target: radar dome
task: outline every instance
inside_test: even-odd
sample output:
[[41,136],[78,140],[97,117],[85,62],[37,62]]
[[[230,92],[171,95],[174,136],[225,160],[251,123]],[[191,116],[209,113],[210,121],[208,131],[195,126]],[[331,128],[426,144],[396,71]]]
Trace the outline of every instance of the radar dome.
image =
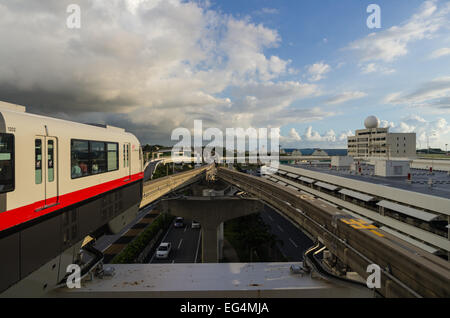
[[375,116],[370,116],[366,118],[364,122],[366,128],[369,129],[378,128],[380,124],[380,120]]

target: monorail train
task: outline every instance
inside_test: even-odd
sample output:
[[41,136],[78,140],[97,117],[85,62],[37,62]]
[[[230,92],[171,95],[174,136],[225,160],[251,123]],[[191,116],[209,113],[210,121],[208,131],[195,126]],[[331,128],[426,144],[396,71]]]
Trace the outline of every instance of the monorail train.
[[0,102],[0,293],[44,265],[49,267],[45,275],[50,276],[53,284],[59,281],[66,275],[65,267],[72,262],[85,236],[101,228],[108,227],[111,232],[118,232],[137,215],[142,197],[143,167],[143,158],[139,142],[136,137],[123,129],[105,125],[83,124],[26,113],[23,106]]

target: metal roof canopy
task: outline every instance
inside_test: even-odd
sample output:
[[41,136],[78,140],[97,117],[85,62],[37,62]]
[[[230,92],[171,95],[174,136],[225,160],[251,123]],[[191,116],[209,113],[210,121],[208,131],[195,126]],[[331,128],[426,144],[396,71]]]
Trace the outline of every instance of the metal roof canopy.
[[374,199],[374,197],[358,192],[347,189],[343,189],[339,191],[339,193],[350,196],[351,197],[359,199],[363,201],[368,202]]
[[396,231],[385,226],[381,226],[380,229],[397,237],[428,252],[433,254],[437,252],[439,250],[416,240],[406,235],[400,233]]
[[305,177],[300,177],[299,179],[307,183],[310,183],[311,184],[315,182],[315,180]]
[[278,181],[277,183],[283,186],[284,186],[288,185],[286,183],[282,181]]
[[316,185],[329,190],[332,191],[334,191],[340,187],[326,183],[318,181],[314,184]]
[[437,215],[420,210],[392,202],[385,200],[380,201],[376,204],[394,211],[414,217],[428,222],[433,220],[437,218],[439,216]]
[[299,176],[299,175],[291,173],[289,173],[286,175],[292,178],[298,178]]

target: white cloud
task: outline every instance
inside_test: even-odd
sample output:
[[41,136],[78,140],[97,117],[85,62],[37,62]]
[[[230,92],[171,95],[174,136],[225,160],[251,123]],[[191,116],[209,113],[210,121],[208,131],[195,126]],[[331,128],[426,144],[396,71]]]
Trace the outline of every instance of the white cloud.
[[391,68],[386,68],[388,67],[381,66],[375,63],[369,63],[361,66],[361,70],[363,74],[377,73],[382,74],[391,74],[395,72],[395,70]]
[[297,141],[301,141],[302,139],[298,132],[294,129],[296,128],[292,128],[289,133],[288,137],[290,140]]
[[437,1],[432,0],[430,1],[425,1],[416,14],[415,14],[405,22],[403,24],[394,26],[386,30],[370,34],[366,37],[352,42],[347,48],[358,52],[362,62],[373,61],[378,61],[391,62],[398,58],[408,54],[408,47],[412,42],[432,37],[435,33],[447,23],[446,17],[450,11],[450,3],[445,3],[438,7]]
[[256,11],[255,13],[260,15],[265,14],[278,14],[279,12],[279,10],[275,8],[263,8],[261,9]]
[[96,120],[122,126],[135,133],[144,141],[167,141],[173,127],[192,127],[194,119],[203,119],[206,125],[218,127],[232,127],[236,125],[257,126],[270,123],[282,125],[295,120],[321,119],[331,114],[317,109],[306,109],[296,116],[291,104],[299,99],[319,94],[318,88],[311,84],[277,81],[281,75],[294,73],[289,67],[290,61],[275,55],[266,55],[265,51],[281,44],[281,38],[276,30],[254,23],[249,18],[240,19],[211,9],[207,1],[155,0],[77,1],[81,8],[82,26],[79,30],[65,28],[66,8],[71,0],[52,0],[36,3],[23,0],[0,4],[0,40],[8,45],[8,50],[0,50],[0,60],[9,62],[0,64],[0,96],[5,100],[26,105],[32,111],[82,121]]
[[328,130],[322,134],[318,131],[314,130],[312,126],[308,126],[302,135],[299,134],[295,128],[291,128],[287,136],[280,136],[280,141],[283,145],[283,147],[304,148],[346,148],[347,142],[347,136],[354,135],[350,130],[341,132],[338,136],[333,129]]
[[417,88],[409,92],[395,92],[386,96],[384,101],[387,103],[401,105],[426,107],[439,109],[445,111],[450,111],[450,76],[445,77],[440,77],[430,81],[423,83]]
[[362,98],[366,96],[367,96],[367,94],[363,92],[359,91],[347,91],[349,92],[344,92],[340,94],[331,97],[326,100],[325,103],[330,105],[334,105],[343,103],[348,101]]
[[441,57],[450,55],[450,48],[442,48],[437,50],[436,50],[431,53],[430,58],[432,59],[436,59]]
[[319,62],[314,64],[307,67],[307,69],[309,76],[309,80],[312,82],[320,81],[321,79],[325,78],[325,74],[326,74],[331,71],[331,67],[327,64],[323,62]]

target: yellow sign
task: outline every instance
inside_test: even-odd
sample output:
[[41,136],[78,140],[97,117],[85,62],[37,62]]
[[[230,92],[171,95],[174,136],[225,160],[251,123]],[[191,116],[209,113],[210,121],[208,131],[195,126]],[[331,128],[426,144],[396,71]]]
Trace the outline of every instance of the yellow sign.
[[364,230],[368,230],[373,233],[381,237],[383,237],[385,236],[377,231],[375,231],[379,229],[377,227],[364,221],[360,219],[339,219],[343,222],[347,224],[356,229]]

